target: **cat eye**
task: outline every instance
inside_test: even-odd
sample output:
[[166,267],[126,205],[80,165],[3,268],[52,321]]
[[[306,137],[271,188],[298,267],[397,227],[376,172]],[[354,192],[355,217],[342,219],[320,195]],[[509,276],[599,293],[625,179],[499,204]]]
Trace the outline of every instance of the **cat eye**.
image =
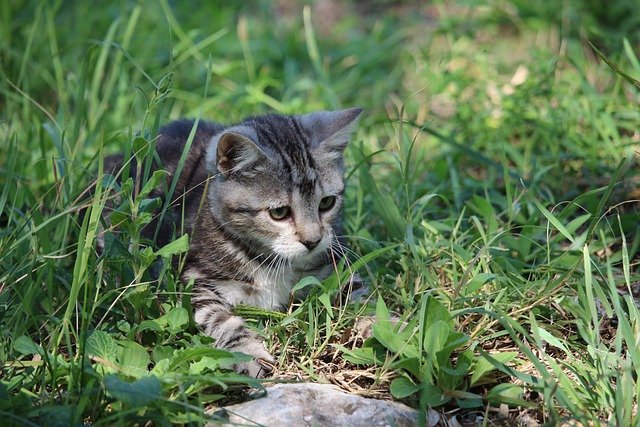
[[291,210],[289,206],[282,206],[277,208],[269,209],[269,211],[268,211],[272,219],[277,220],[283,220],[289,217],[291,213]]
[[322,198],[319,204],[319,210],[322,212],[330,210],[335,204],[336,200],[336,196],[327,196]]

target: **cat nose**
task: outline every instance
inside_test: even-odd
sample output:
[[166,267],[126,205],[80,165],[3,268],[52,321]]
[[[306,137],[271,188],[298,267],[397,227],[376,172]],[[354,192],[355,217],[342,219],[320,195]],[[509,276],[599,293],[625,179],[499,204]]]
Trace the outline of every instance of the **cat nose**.
[[313,240],[301,241],[302,244],[310,251],[317,247],[321,240],[322,239],[316,239],[318,240]]

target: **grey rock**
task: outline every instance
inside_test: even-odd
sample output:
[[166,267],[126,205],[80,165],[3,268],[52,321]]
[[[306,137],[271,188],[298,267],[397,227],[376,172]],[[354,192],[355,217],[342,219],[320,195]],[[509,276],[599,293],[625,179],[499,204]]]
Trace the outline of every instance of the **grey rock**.
[[[233,425],[294,426],[347,426],[351,427],[364,426],[390,426],[405,427],[417,425],[418,415],[416,411],[400,403],[374,399],[369,399],[349,394],[330,384],[300,383],[296,384],[278,384],[266,388],[267,393],[266,397],[218,409],[215,414],[226,418],[224,425]],[[218,425],[221,423],[212,423],[208,426]]]

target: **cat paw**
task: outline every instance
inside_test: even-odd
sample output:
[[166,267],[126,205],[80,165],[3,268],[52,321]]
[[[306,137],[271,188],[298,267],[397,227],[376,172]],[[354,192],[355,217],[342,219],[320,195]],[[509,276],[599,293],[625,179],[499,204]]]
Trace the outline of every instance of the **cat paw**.
[[241,374],[247,376],[254,378],[260,379],[265,378],[273,372],[275,360],[271,359],[270,361],[262,358],[256,358],[252,360],[247,362],[242,362],[236,365],[236,371]]
[[261,342],[253,342],[245,344],[241,347],[232,349],[235,351],[241,352],[253,357],[252,360],[236,364],[235,368],[238,373],[255,378],[264,378],[270,375],[274,370],[276,361],[268,351],[266,350]]

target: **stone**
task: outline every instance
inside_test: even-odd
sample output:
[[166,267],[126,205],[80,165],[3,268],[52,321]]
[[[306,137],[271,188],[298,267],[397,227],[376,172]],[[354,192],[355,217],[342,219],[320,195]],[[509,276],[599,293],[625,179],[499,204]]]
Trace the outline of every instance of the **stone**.
[[294,384],[277,384],[266,388],[266,397],[220,408],[214,412],[225,421],[210,423],[209,426],[226,425],[300,426],[347,426],[351,427],[364,426],[390,426],[405,427],[417,425],[418,412],[401,403],[367,398],[346,393],[334,385],[310,383],[296,383]]

